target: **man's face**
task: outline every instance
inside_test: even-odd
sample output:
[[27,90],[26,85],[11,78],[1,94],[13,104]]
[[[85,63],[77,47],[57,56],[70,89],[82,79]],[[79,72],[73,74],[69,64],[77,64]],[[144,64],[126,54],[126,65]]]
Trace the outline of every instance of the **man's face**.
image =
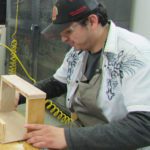
[[60,33],[61,39],[64,42],[68,44],[72,47],[75,47],[75,49],[84,50],[90,50],[91,42],[90,43],[92,36],[92,31],[90,27],[89,25],[88,27],[88,24],[84,26],[83,26],[77,22],[72,23],[69,27],[68,27]]

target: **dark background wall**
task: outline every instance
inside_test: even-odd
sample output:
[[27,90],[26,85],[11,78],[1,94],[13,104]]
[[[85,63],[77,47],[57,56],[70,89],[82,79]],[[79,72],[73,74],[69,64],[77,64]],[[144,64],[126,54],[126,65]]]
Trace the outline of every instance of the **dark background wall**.
[[6,20],[6,0],[0,0],[0,24],[5,24]]

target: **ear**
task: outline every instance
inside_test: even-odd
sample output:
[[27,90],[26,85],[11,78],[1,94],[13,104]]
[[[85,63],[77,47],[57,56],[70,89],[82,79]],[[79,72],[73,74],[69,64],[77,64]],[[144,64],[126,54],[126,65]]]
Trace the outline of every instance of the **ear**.
[[99,25],[98,16],[94,14],[92,14],[88,16],[88,19],[90,24],[93,29],[97,28]]

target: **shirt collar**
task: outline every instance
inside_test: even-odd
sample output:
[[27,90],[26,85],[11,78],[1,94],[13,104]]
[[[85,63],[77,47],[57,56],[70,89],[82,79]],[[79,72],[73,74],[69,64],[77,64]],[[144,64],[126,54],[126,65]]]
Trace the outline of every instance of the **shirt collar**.
[[113,21],[109,21],[110,26],[109,29],[108,35],[104,50],[104,53],[110,52],[113,53],[117,53],[117,28],[114,22]]

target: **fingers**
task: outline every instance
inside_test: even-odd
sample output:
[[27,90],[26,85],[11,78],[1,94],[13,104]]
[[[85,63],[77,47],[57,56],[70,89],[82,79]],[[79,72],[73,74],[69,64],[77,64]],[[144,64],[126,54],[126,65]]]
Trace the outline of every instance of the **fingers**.
[[67,147],[67,145],[65,139],[64,132],[64,128],[60,128],[48,125],[31,124],[27,124],[26,126],[25,124],[25,128],[26,128],[31,131],[27,133],[26,133],[24,137],[25,140],[29,143],[36,147],[41,148],[48,148],[57,149],[57,150],[61,148]]
[[24,140],[25,138],[26,142],[34,146],[35,147],[40,148],[44,148],[46,144],[44,139],[46,139],[40,134],[42,133],[37,133],[40,131],[33,131],[24,135]]
[[46,145],[44,140],[43,140],[41,136],[36,136],[38,137],[34,137],[27,140],[26,142],[30,144],[35,147],[40,148],[44,148],[45,147],[46,149],[45,145]]
[[27,143],[33,144],[38,143],[43,143],[42,147],[45,143],[44,140],[42,136],[36,136],[29,138],[27,141]]
[[33,132],[26,133],[23,138],[24,138],[24,140],[30,139],[35,136],[36,136],[36,131],[31,131]]
[[35,130],[37,131],[32,131],[25,134],[23,138],[26,140],[28,139],[35,138],[37,136],[41,136],[42,134],[42,132],[40,131]]
[[27,128],[27,129],[32,131],[33,130],[38,130],[42,129],[44,125],[36,124],[27,124],[23,127]]
[[31,124],[26,124],[24,127],[28,129],[26,130],[30,132],[28,132],[24,135],[24,139],[28,139],[31,138],[35,136],[41,135],[41,132],[40,134],[42,127],[45,125]]
[[[45,145],[45,143],[43,142],[39,142],[32,144],[33,146],[39,148],[43,148]],[[51,150],[52,150],[52,149],[51,148]]]

